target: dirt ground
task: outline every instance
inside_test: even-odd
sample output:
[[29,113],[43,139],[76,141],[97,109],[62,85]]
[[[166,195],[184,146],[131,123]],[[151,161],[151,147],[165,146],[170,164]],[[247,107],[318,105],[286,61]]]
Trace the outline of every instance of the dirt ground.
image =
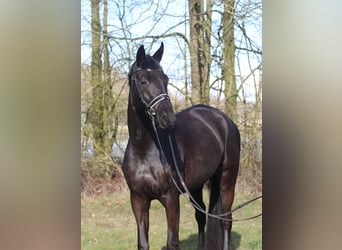
[[85,176],[81,176],[81,196],[86,195],[88,196],[106,194],[111,194],[128,188],[126,184],[123,176],[117,176],[112,179],[106,179],[98,177]]

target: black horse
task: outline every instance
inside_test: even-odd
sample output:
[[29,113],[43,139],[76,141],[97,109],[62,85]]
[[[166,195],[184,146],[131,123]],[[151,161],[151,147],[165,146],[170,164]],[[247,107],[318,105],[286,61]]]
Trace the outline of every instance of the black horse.
[[[180,214],[179,195],[183,190],[180,179],[174,168],[178,167],[191,196],[204,211],[205,205],[202,198],[202,189],[204,184],[209,181],[210,192],[209,213],[218,214],[229,212],[233,202],[236,179],[238,174],[240,151],[240,135],[236,126],[227,115],[215,108],[205,105],[196,105],[175,114],[167,92],[168,78],[164,73],[160,65],[164,47],[163,43],[153,56],[146,55],[143,45],[138,49],[135,62],[132,66],[129,73],[129,83],[130,89],[128,105],[128,119],[129,139],[124,158],[122,170],[130,190],[131,205],[136,219],[138,234],[138,249],[149,249],[148,235],[149,225],[149,212],[150,204],[153,199],[159,200],[165,208],[168,226],[167,245],[161,249],[179,249],[179,218]],[[198,225],[198,249],[229,249],[230,234],[232,225],[231,214],[225,214],[221,221],[216,218],[208,217],[207,229],[205,234],[206,215],[197,209],[195,215]],[[167,138],[172,138],[169,144]],[[172,157],[172,153],[177,156]]]

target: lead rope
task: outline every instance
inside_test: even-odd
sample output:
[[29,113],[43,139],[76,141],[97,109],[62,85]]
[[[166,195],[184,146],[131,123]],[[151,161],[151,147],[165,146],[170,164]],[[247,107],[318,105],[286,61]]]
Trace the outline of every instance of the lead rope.
[[[169,133],[168,135],[168,139],[170,146],[172,157],[179,180],[182,186],[189,201],[193,206],[196,209],[200,212],[210,217],[215,218],[220,220],[231,221],[244,221],[254,219],[263,215],[260,213],[254,216],[246,218],[240,219],[232,219],[222,218],[225,216],[229,215],[247,205],[257,200],[262,198],[262,196],[259,196],[252,199],[240,205],[233,209],[228,212],[221,214],[218,215],[212,214],[204,210],[196,201],[191,194],[186,185],[178,166],[171,137]],[[152,125],[156,136],[159,148],[160,148],[163,159],[167,162],[164,152],[162,148],[155,122],[154,116],[151,116]],[[171,173],[171,178],[178,191],[181,193],[184,193],[179,186],[176,181]],[[164,163],[163,166],[165,167]]]

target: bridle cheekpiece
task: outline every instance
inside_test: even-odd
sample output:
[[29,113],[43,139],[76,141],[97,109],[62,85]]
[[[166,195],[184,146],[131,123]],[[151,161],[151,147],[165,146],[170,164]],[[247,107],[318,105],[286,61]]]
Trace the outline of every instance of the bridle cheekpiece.
[[[138,85],[135,80],[135,78],[131,78],[138,72],[143,71],[151,72],[152,71],[162,71],[162,69],[151,69],[147,68],[149,69],[138,69],[129,75],[129,77],[132,81],[136,88],[138,92],[139,97],[141,101],[144,105],[146,109],[146,112],[150,118],[150,119],[154,119],[154,117],[156,114],[155,106],[162,101],[165,100],[169,101],[171,104],[170,98],[167,93],[162,93],[153,98],[150,102],[146,101],[146,100]],[[131,89],[132,93],[134,92]]]

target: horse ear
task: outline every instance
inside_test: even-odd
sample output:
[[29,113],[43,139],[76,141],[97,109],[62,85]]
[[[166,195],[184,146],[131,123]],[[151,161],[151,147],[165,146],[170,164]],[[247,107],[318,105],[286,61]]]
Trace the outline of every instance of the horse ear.
[[136,58],[136,62],[138,67],[142,67],[141,66],[145,56],[145,50],[143,45],[141,45],[138,50],[137,53]]
[[153,58],[157,60],[159,63],[161,60],[163,55],[164,45],[162,41],[160,48],[155,52],[155,55],[154,53]]

